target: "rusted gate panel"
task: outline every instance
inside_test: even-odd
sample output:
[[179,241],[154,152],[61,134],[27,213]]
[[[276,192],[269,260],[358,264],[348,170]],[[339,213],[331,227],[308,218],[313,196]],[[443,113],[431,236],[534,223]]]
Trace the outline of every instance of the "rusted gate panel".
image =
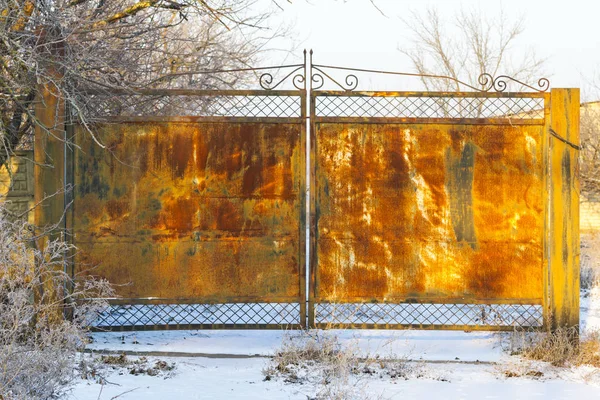
[[317,135],[318,146],[317,203],[319,218],[318,254],[320,275],[319,292],[322,299],[380,299],[434,297],[444,298],[469,297],[475,299],[531,299],[542,302],[542,247],[543,225],[542,178],[542,126],[511,127],[507,126],[365,124],[341,124],[319,124]]
[[[547,197],[544,186],[546,169],[544,157],[547,139],[544,108],[536,115],[499,115],[475,118],[444,117],[425,119],[419,116],[396,118],[364,116],[365,103],[348,112],[361,96],[378,97],[410,97],[416,94],[388,93],[351,94],[322,93],[322,96],[343,96],[346,107],[342,116],[335,116],[341,109],[333,107],[318,109],[320,93],[314,94],[317,110],[313,109],[313,152],[315,173],[313,177],[313,209],[317,225],[313,239],[311,315],[318,327],[335,325],[373,327],[382,326],[464,329],[504,329],[511,326],[540,326],[542,321],[545,275],[544,233]],[[539,97],[543,107],[543,95],[533,95]],[[331,104],[327,98],[320,104]]]
[[[223,314],[239,313],[240,319],[250,325],[241,315],[260,309],[268,315],[264,307],[247,309],[230,306],[236,303],[265,303],[294,304],[294,313],[284,306],[272,312],[295,317],[291,324],[300,324],[303,319],[299,310],[304,294],[303,240],[300,235],[303,229],[304,148],[301,140],[303,127],[301,123],[223,122],[196,122],[166,121],[160,122],[124,122],[97,126],[98,139],[107,146],[107,150],[100,149],[81,125],[76,128],[77,146],[74,163],[74,181],[75,185],[74,218],[75,243],[80,250],[76,263],[76,272],[87,270],[114,283],[123,304],[154,303],[229,304]],[[276,318],[257,318],[260,326],[278,323]],[[236,316],[225,315],[225,325],[237,325]]]

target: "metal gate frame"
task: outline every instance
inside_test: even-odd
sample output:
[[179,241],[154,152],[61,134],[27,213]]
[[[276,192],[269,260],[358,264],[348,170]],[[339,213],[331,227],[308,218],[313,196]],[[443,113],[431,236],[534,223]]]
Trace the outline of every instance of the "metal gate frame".
[[[309,316],[312,326],[319,328],[408,329],[433,330],[512,330],[516,327],[532,329],[542,328],[547,319],[545,297],[515,301],[510,299],[483,299],[463,297],[454,298],[442,297],[417,297],[383,298],[376,295],[366,301],[360,298],[341,298],[335,301],[326,300],[318,297],[319,281],[318,237],[319,207],[316,173],[319,168],[314,161],[319,147],[317,138],[318,126],[323,123],[379,124],[410,125],[414,124],[459,125],[540,125],[544,126],[549,96],[544,93],[466,93],[385,92],[312,91],[311,96],[311,159],[310,200],[312,221],[311,228],[311,282],[309,294]],[[491,103],[487,107],[493,107],[496,100],[510,99],[542,100],[541,118],[525,116],[525,118],[513,117],[509,119],[501,118],[438,117],[406,116],[399,117],[379,116],[351,116],[345,114],[378,114],[382,112],[378,107],[379,102],[368,106],[359,100],[382,99],[386,101],[431,104],[435,99],[454,100],[459,103],[463,100],[474,100]],[[318,110],[317,104],[327,101],[331,104],[336,100],[345,107],[343,116],[323,116],[328,110]],[[546,132],[541,142],[546,143],[548,139]],[[536,108],[539,102],[533,101]],[[548,212],[547,203],[544,212]],[[414,110],[405,110],[409,113]]]
[[[322,329],[337,328],[511,331],[516,328],[537,329],[579,326],[579,186],[577,165],[579,145],[579,89],[550,89],[549,80],[541,78],[537,88],[507,76],[494,77],[483,73],[478,80],[482,87],[474,87],[464,82],[457,82],[473,91],[465,92],[432,92],[356,91],[359,83],[357,72],[406,76],[421,75],[313,64],[311,51],[309,66],[310,81],[315,85],[310,90],[310,238],[309,326]],[[334,302],[319,297],[318,223],[320,219],[316,157],[318,150],[318,126],[323,123],[382,124],[430,124],[507,126],[530,125],[543,126],[542,147],[544,235],[542,239],[542,257],[543,295],[539,298],[527,299],[433,298],[412,297],[384,299],[375,295],[371,299],[338,297]],[[531,91],[525,92],[505,92],[511,83]],[[320,90],[326,81],[334,85],[337,90]],[[477,104],[476,110],[460,108],[463,103]],[[341,80],[333,77],[334,73],[347,74]],[[442,76],[428,76],[433,79],[455,79]],[[435,109],[444,108],[447,115],[440,115]],[[449,108],[431,106],[439,101]]]
[[[282,124],[298,124],[300,128],[299,147],[300,156],[297,168],[299,213],[297,238],[298,246],[297,262],[298,274],[298,298],[290,302],[290,298],[280,298],[276,296],[258,297],[251,294],[243,297],[165,298],[146,297],[108,299],[110,308],[99,314],[93,324],[93,330],[102,331],[113,330],[216,329],[297,329],[306,327],[306,234],[306,177],[305,173],[306,115],[306,90],[272,90],[272,86],[265,86],[264,90],[227,90],[219,91],[197,90],[139,90],[135,95],[163,100],[172,96],[187,96],[191,98],[206,98],[210,107],[201,110],[203,115],[197,116],[174,117],[129,115],[110,118],[110,122],[122,124],[141,122],[180,123],[242,123],[260,124],[264,126]],[[67,125],[66,130],[69,140],[62,146],[68,165],[65,171],[67,181],[72,186],[74,179],[74,153],[66,145],[75,135],[73,126]],[[86,92],[90,96],[109,97],[106,102],[115,102],[133,96],[129,91],[90,91]],[[67,211],[66,232],[74,232],[74,207],[70,206]],[[273,79],[268,72],[261,76],[261,85],[267,85]],[[304,65],[285,66],[294,69],[293,73]],[[70,205],[73,201],[72,194],[64,200]],[[71,263],[71,276],[76,272],[75,263]],[[74,235],[66,235],[72,239]]]
[[[549,82],[541,78],[536,88],[506,76],[493,77],[484,73],[479,79],[479,87],[444,76],[427,76],[427,78],[452,80],[473,91],[463,92],[359,92],[357,73],[381,74],[409,77],[423,77],[417,74],[351,68],[314,64],[311,49],[309,58],[304,50],[304,63],[272,67],[236,70],[260,73],[260,90],[139,90],[134,95],[158,98],[177,96],[220,98],[264,98],[263,102],[245,110],[232,115],[216,113],[189,117],[171,117],[171,121],[257,122],[266,123],[296,122],[302,124],[301,144],[306,155],[309,177],[302,185],[309,197],[302,196],[302,211],[299,223],[299,247],[300,297],[298,301],[299,313],[295,323],[282,323],[258,313],[274,308],[271,299],[242,298],[236,299],[217,299],[200,303],[197,299],[174,300],[150,298],[126,299],[110,299],[111,309],[105,314],[136,311],[123,324],[107,317],[96,322],[95,329],[104,330],[186,329],[232,329],[328,328],[333,327],[356,328],[495,330],[510,330],[531,325],[516,322],[509,325],[480,323],[467,316],[470,308],[491,305],[483,299],[422,299],[406,298],[385,302],[375,298],[369,303],[351,304],[353,312],[374,311],[385,316],[388,320],[347,321],[336,319],[329,321],[320,320],[317,306],[331,307],[315,295],[318,287],[317,226],[319,217],[315,195],[315,155],[317,143],[315,133],[319,123],[340,121],[364,124],[374,121],[387,123],[492,124],[544,124],[544,186],[547,199],[544,205],[545,224],[543,241],[544,297],[519,304],[505,304],[497,299],[495,304],[506,311],[533,315],[527,307],[531,305],[538,307],[535,316],[540,322],[533,329],[564,326],[579,326],[579,192],[577,153],[579,138],[579,89],[549,89]],[[55,98],[51,90],[45,90],[43,105],[35,113],[48,130],[36,129],[35,177],[37,182],[35,196],[36,203],[46,202],[46,207],[37,207],[34,220],[38,226],[62,225],[63,233],[69,238],[73,225],[72,192],[59,190],[63,187],[70,188],[73,182],[73,151],[70,145],[74,128],[63,120],[57,120],[57,109],[65,112],[64,100]],[[379,110],[368,103],[368,99],[399,99],[410,99],[418,112],[418,99],[478,99],[482,101],[543,101],[542,109],[522,106],[512,110],[511,114],[488,118],[458,113],[448,116],[428,116],[425,109],[419,116],[411,107],[407,115],[379,105]],[[189,320],[189,308],[196,313],[199,307],[222,307],[221,314],[232,311],[236,319],[226,317],[216,322]],[[293,117],[278,115],[281,110],[274,101],[282,96],[294,96],[300,99],[299,115]],[[319,112],[317,104],[321,99],[351,99],[331,116]],[[422,317],[420,322],[398,319],[399,311]],[[530,92],[504,92],[511,81]],[[130,116],[113,120],[130,121],[149,120],[145,116]],[[111,90],[109,94],[114,97],[131,95],[130,91]],[[269,71],[284,71],[285,76],[276,82]],[[465,315],[450,324],[445,315]],[[90,91],[89,96],[107,96],[107,91]],[[51,169],[43,167],[57,160],[65,160]],[[296,90],[277,89],[291,82]],[[333,77],[341,71],[346,74],[343,80]],[[338,88],[334,90],[321,90],[326,84]],[[305,243],[309,244],[309,260],[305,251]],[[45,193],[56,193],[55,197],[46,198]],[[237,71],[210,71],[216,73]]]

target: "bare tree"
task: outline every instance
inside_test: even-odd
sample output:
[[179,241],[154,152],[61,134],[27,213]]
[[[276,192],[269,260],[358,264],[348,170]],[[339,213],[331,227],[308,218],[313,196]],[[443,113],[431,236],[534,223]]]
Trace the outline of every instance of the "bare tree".
[[263,48],[277,32],[265,31],[263,24],[270,15],[269,11],[256,12],[253,7],[255,0],[43,0],[0,0],[0,165],[4,164],[34,125],[40,125],[33,110],[36,102],[40,100],[39,91],[42,86],[63,99],[76,121],[85,123],[89,111],[94,109],[82,88],[111,91],[115,88],[137,90],[145,88],[224,88],[242,84],[249,75],[240,70],[236,73],[206,74],[206,71],[243,69],[254,63]]
[[599,200],[600,194],[600,101],[596,101],[582,104],[580,118],[580,138],[582,146],[580,154],[580,177],[582,197],[595,201]]
[[529,51],[518,60],[514,59],[510,50],[524,30],[524,19],[511,20],[502,9],[497,16],[489,17],[477,9],[468,10],[462,9],[453,16],[453,23],[449,26],[436,8],[428,8],[424,13],[412,12],[404,22],[412,34],[411,47],[400,49],[410,58],[415,69],[420,75],[443,75],[453,79],[434,79],[426,77],[421,78],[423,84],[428,91],[459,91],[465,89],[458,81],[464,82],[474,87],[484,88],[489,86],[490,82],[480,81],[479,77],[485,73],[495,77],[499,74],[505,74],[524,82],[531,82],[535,78],[536,83],[544,63],[543,59],[537,58],[534,52]]

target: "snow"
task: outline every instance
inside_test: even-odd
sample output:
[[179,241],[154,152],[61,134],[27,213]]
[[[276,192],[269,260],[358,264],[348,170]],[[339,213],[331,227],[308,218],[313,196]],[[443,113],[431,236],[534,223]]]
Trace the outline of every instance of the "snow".
[[[96,351],[110,351],[189,353],[205,355],[272,356],[277,348],[281,345],[284,335],[294,335],[299,333],[292,331],[260,330],[254,331],[216,330],[212,331],[180,331],[106,332],[93,334],[94,342],[87,348]],[[328,330],[327,334],[337,336],[342,344],[358,346],[364,355],[379,355],[383,357],[391,355],[405,355],[412,359],[433,361],[450,360],[493,362],[499,361],[503,356],[496,334],[487,332],[434,331]]]
[[[356,330],[330,330],[325,334],[337,336],[342,345],[355,346],[364,356],[405,357],[412,360],[408,363],[423,372],[409,380],[375,376],[356,377],[354,384],[359,385],[367,397],[375,399],[505,399],[600,399],[600,371],[591,367],[557,368],[541,363],[528,362],[502,352],[499,334],[485,332],[433,331]],[[68,398],[76,400],[99,399],[141,399],[145,400],[166,399],[306,399],[315,396],[315,386],[285,383],[280,379],[265,380],[262,372],[286,335],[300,335],[295,331],[258,330],[254,331],[208,330],[192,331],[101,332],[92,334],[93,342],[88,347],[88,351],[146,355],[151,365],[158,359],[177,365],[171,374],[155,376],[132,375],[122,368],[110,371],[106,378],[110,382],[103,386],[92,380],[79,379]],[[584,332],[600,329],[600,287],[582,294],[581,303],[582,328]],[[506,377],[506,371],[523,376],[529,371],[542,372],[542,377],[529,376]]]
[[[263,381],[262,369],[267,360],[257,358],[245,359],[173,358],[160,358],[166,361],[177,363],[177,372],[173,377],[166,379],[159,377],[123,375],[110,376],[109,381],[118,383],[119,386],[109,384],[103,387],[100,399],[110,399],[129,390],[134,390],[119,397],[125,399],[138,400],[163,399],[300,399],[305,400],[315,392],[309,385],[298,385],[286,384],[279,381]],[[425,377],[411,380],[370,378],[365,383],[365,392],[371,394],[373,398],[394,399],[435,399],[439,398],[452,399],[592,399],[600,397],[600,388],[580,381],[568,381],[561,379],[540,380],[525,378],[502,378],[498,373],[495,366],[467,364],[427,364]],[[99,399],[101,385],[82,381],[73,392],[70,398],[80,400]]]
[[596,287],[591,290],[583,292],[580,301],[580,317],[582,330],[585,331],[600,330],[600,287]]

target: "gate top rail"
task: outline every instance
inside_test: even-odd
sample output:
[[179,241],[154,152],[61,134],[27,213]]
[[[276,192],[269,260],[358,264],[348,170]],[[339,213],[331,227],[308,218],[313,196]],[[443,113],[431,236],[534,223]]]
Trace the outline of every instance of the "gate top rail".
[[[539,122],[544,118],[550,84],[548,79],[540,78],[535,86],[506,75],[493,76],[488,73],[481,74],[475,83],[466,82],[451,76],[355,68],[313,63],[313,50],[308,53],[305,49],[303,63],[264,67],[209,71],[189,71],[178,73],[182,75],[255,72],[261,89],[231,90],[131,88],[101,86],[82,90],[82,103],[94,119],[103,120],[114,117],[153,118],[180,116],[226,118],[305,118],[307,97],[311,97],[312,116],[328,118],[407,118],[456,120],[461,119],[496,119]],[[377,74],[445,80],[468,90],[431,92],[421,91],[370,91],[356,90],[359,85],[358,73]],[[531,91],[525,92],[506,91],[515,85]],[[341,71],[346,74],[343,79],[335,75]],[[327,90],[326,86],[333,86],[338,90]],[[291,85],[296,89],[281,89]]]
[[81,91],[87,95],[102,95],[106,96],[110,95],[119,96],[220,96],[224,95],[235,96],[265,96],[269,97],[280,96],[299,96],[304,92],[299,90],[279,90],[245,89],[225,89],[221,90],[199,89],[180,89],[134,88],[127,89],[121,88],[109,89],[85,88]]
[[339,96],[354,97],[423,97],[446,98],[540,98],[545,99],[549,94],[545,92],[479,92],[463,91],[459,92],[445,91],[435,91],[431,92],[425,91],[360,91],[334,90],[312,90],[312,96],[327,97]]
[[486,93],[491,92],[504,92],[508,87],[511,82],[533,91],[543,93],[547,91],[550,87],[550,83],[548,79],[543,77],[538,80],[537,87],[526,83],[507,75],[500,75],[495,77],[488,73],[483,73],[478,77],[477,82],[481,87],[478,87],[453,77],[443,75],[423,74],[356,68],[327,65],[311,64],[311,71],[318,71],[311,74],[311,79],[314,90],[320,89],[324,85],[326,77],[341,89],[347,91],[353,91],[358,87],[359,81],[358,77],[354,73],[347,74],[342,84],[325,71],[326,69],[334,70],[369,73],[433,79],[441,79],[457,83],[476,92]]
[[[359,82],[359,77],[353,72],[387,75],[443,80],[456,83],[475,92],[485,93],[504,92],[509,88],[509,84],[516,84],[523,88],[544,94],[550,87],[550,81],[544,77],[538,79],[536,86],[507,75],[499,75],[495,77],[485,71],[479,75],[475,84],[468,83],[457,78],[445,75],[427,74],[357,68],[313,63],[313,52],[311,49],[309,62],[310,72],[311,89],[316,90],[320,89],[324,86],[327,79],[332,83],[342,90],[351,92],[358,88]],[[328,72],[332,71],[341,71],[350,72],[342,79],[336,79]],[[306,49],[304,55],[306,61]]]
[[[546,93],[550,87],[550,81],[544,77],[540,78],[533,85],[508,75],[493,76],[485,71],[479,75],[475,83],[469,83],[452,76],[433,74],[423,74],[407,72],[359,68],[320,64],[314,64],[313,59],[313,49],[308,53],[304,50],[302,63],[273,66],[219,70],[208,70],[186,71],[169,75],[172,76],[213,75],[228,73],[252,72],[256,73],[262,93],[272,93],[277,96],[275,90],[290,82],[298,91],[314,91],[322,89],[327,81],[343,91],[351,92],[357,89],[359,84],[359,78],[356,73],[376,74],[442,80],[456,83],[460,87],[468,88],[474,93],[508,93],[513,96],[517,93],[507,91],[510,85],[514,83],[525,90],[530,90],[534,93]],[[82,88],[83,92],[93,94],[127,94],[172,95],[176,94],[185,95],[215,95],[236,92],[240,93],[252,91],[223,90],[169,89],[127,88],[118,87],[119,82],[115,82],[111,85],[95,82],[95,88]],[[333,71],[342,71],[347,73],[343,79],[333,77]],[[273,71],[284,71],[282,78],[275,78]],[[149,85],[158,84],[162,78],[158,78]],[[449,95],[462,92],[444,92]]]

